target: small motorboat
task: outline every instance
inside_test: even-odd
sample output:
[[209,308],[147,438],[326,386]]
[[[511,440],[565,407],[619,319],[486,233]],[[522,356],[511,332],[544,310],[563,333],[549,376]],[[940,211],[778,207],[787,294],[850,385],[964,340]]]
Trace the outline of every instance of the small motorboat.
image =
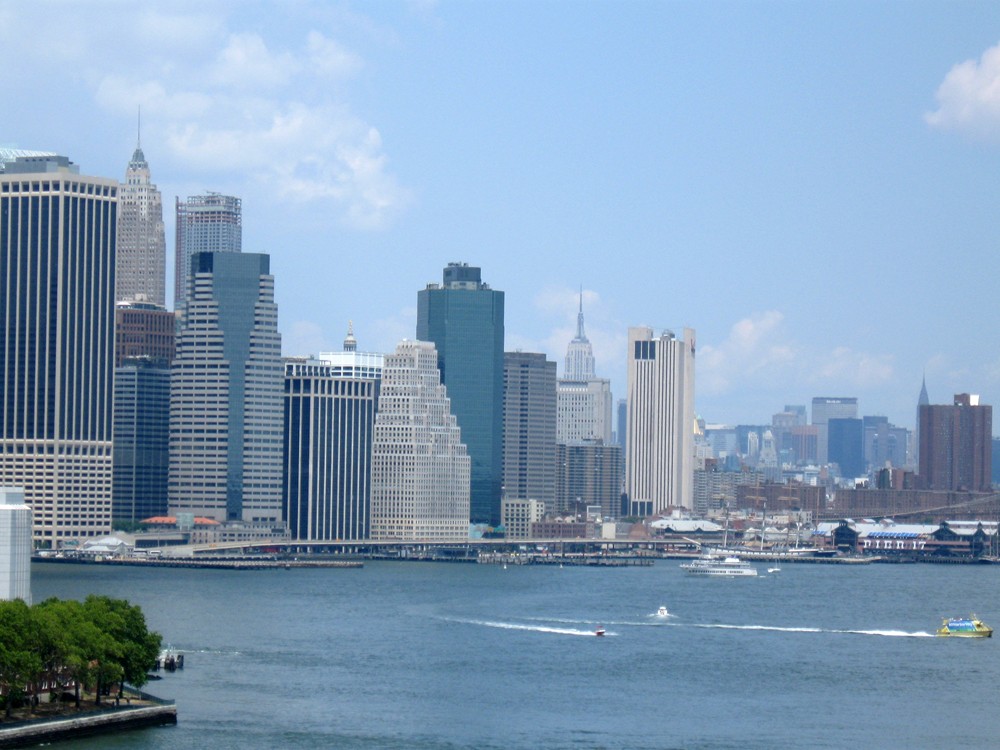
[[657,617],[666,617],[669,615],[668,610],[665,606],[660,606],[657,611],[656,614]]
[[772,567],[767,569],[768,574],[772,574],[777,573],[781,571],[780,567]]
[[604,627],[602,626],[598,626],[598,627],[595,631],[595,636],[601,637],[605,636],[606,632]]
[[964,637],[987,638],[992,636],[993,630],[974,615],[968,618],[955,618],[945,619],[941,627],[937,631],[937,635],[943,637]]

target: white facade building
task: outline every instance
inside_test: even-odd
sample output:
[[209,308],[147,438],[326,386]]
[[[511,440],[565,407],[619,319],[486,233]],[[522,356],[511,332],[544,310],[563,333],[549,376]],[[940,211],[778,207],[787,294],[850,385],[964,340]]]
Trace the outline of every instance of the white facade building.
[[545,513],[545,504],[539,500],[530,499],[503,498],[501,506],[501,519],[506,531],[506,539],[522,539],[531,537],[531,524],[541,521]]
[[695,331],[684,328],[684,340],[677,339],[671,331],[665,331],[657,337],[649,327],[633,327],[629,329],[628,374],[628,426],[626,464],[626,489],[632,514],[647,515],[671,508],[693,509]]
[[595,378],[588,381],[560,380],[557,385],[557,442],[567,444],[599,440],[608,446],[612,441],[612,422],[613,400],[609,380]]
[[436,349],[433,343],[403,340],[385,360],[372,446],[371,535],[373,539],[438,540],[463,540],[469,538],[471,463],[445,389],[441,383]]
[[26,504],[24,491],[19,488],[0,487],[0,600],[23,599],[27,604],[31,602],[32,509]]

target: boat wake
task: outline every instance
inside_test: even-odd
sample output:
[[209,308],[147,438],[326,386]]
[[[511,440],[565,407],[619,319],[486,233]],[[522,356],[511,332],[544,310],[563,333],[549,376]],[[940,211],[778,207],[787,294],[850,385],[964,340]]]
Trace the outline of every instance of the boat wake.
[[[594,637],[597,633],[594,628],[585,630],[581,629],[536,625],[529,625],[516,623],[496,621],[452,618],[444,618],[448,621],[494,628],[512,630],[547,633],[561,635]],[[617,634],[609,631],[604,634],[609,637]]]
[[890,637],[909,637],[913,638],[934,637],[932,633],[920,631],[916,632],[911,632],[899,630],[884,630],[878,629],[866,630],[844,629],[832,629],[809,627],[788,627],[757,625],[700,624],[695,624],[691,627],[714,629],[746,630],[761,631],[812,633],[851,634]]

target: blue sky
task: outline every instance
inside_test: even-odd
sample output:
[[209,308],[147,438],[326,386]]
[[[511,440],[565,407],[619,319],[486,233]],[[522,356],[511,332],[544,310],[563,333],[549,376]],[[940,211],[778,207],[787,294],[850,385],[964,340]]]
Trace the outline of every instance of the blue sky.
[[451,260],[480,265],[486,282],[506,293],[506,348],[545,352],[562,366],[582,284],[587,327],[601,375],[611,378],[616,397],[624,397],[627,326],[698,330],[696,410],[710,422],[764,423],[786,403],[808,403],[813,396],[858,396],[862,410],[911,427],[922,374],[935,404],[965,390],[1000,405],[997,272],[1000,229],[1000,4],[994,2],[197,2],[0,2],[0,144],[65,153],[89,174],[122,178],[136,141],[136,108],[142,106],[142,146],[164,198],[169,255],[173,249],[173,199],[211,189],[244,199],[244,250],[271,253],[286,355],[338,348],[351,319],[362,349],[388,351],[415,331],[416,293]]

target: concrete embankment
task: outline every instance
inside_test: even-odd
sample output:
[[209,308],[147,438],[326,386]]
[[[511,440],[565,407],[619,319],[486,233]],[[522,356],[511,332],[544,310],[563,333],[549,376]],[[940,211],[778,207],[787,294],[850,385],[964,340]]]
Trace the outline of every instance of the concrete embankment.
[[162,705],[122,707],[101,711],[56,718],[22,722],[9,726],[0,725],[0,749],[36,746],[41,744],[133,729],[177,724],[176,706],[172,703]]

